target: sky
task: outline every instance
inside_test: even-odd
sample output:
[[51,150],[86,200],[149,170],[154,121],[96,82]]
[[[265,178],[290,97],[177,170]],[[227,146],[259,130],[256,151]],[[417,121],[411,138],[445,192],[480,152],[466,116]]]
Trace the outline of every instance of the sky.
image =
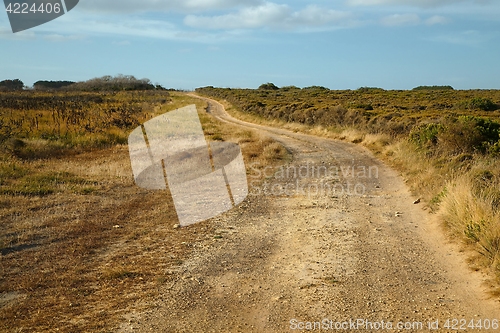
[[20,79],[28,86],[39,80],[59,80],[82,81],[106,75],[133,75],[138,78],[146,78],[167,88],[190,90],[202,86],[241,88],[257,88],[261,83],[272,82],[278,86],[323,86],[333,89],[356,89],[360,87],[378,87],[386,89],[409,89],[422,85],[450,85],[457,89],[500,89],[500,0],[293,0],[288,1],[272,0],[81,0],[74,9],[58,19],[32,29],[13,34],[5,11],[0,11],[0,79]]

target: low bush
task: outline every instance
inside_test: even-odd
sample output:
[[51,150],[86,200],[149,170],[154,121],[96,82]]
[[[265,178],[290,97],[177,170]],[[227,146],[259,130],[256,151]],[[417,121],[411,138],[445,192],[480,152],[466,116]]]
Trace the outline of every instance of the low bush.
[[423,124],[412,129],[409,136],[409,140],[415,144],[419,148],[424,149],[430,149],[438,144],[438,134],[443,131],[444,127],[441,123],[429,123],[427,124]]
[[414,91],[431,90],[453,90],[455,89],[451,86],[447,85],[443,86],[420,86],[413,88]]
[[495,104],[492,100],[488,98],[479,97],[475,97],[468,100],[458,103],[458,107],[461,108],[469,110],[473,110],[492,111],[496,110],[500,107],[499,106]]
[[279,90],[279,86],[278,88],[275,84],[271,83],[266,83],[261,85],[260,85],[258,89],[261,90]]
[[424,124],[416,127],[410,132],[409,139],[412,142],[420,149],[425,149],[430,152],[448,155],[479,153],[485,154],[495,150],[499,147],[500,133],[500,124],[489,119],[471,116],[460,116],[456,118],[447,118],[440,122]]

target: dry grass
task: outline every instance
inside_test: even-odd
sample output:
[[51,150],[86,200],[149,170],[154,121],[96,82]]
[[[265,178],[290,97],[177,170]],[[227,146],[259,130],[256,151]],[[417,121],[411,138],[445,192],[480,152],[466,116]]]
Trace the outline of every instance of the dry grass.
[[354,143],[359,143],[363,142],[366,136],[366,134],[359,130],[353,128],[349,128],[342,131],[339,136],[338,139],[343,140]]
[[459,154],[455,156],[430,156],[425,152],[416,150],[414,145],[405,140],[397,140],[393,143],[386,145],[386,138],[381,138],[375,143],[367,140],[368,134],[361,143],[372,149],[401,172],[414,194],[422,198],[431,211],[437,213],[449,232],[451,238],[460,242],[468,251],[471,268],[486,270],[495,281],[492,286],[492,292],[497,293],[500,288],[500,167],[497,158],[478,154]]
[[[436,210],[440,202],[440,194],[443,190],[446,179],[444,176],[446,171],[442,174],[440,169],[437,168],[433,163],[429,163],[429,159],[424,154],[416,152],[413,146],[406,141],[402,140],[386,145],[384,149],[379,152],[379,156],[396,168],[400,171],[414,195],[421,197],[429,206],[432,210]],[[366,145],[371,148],[373,145]]]
[[478,251],[485,260],[485,265],[490,268],[498,275],[500,266],[500,216],[500,166],[493,166],[495,172],[491,172],[492,166],[488,162],[479,160],[474,163],[469,170],[457,175],[446,183],[446,193],[443,197],[440,209],[440,213],[444,220],[457,235],[462,237]]
[[[23,158],[14,154],[3,154],[0,163],[0,249],[1,253],[0,294],[0,332],[109,332],[122,320],[124,315],[134,310],[140,311],[148,307],[148,300],[156,296],[160,285],[169,282],[176,270],[190,254],[196,242],[214,237],[215,231],[209,221],[178,229],[172,228],[177,222],[172,201],[167,192],[142,190],[134,185],[127,147],[122,144],[102,148],[84,149],[76,153],[67,153],[41,158]],[[222,140],[240,141],[245,161],[258,161],[263,165],[276,165],[286,158],[286,152],[273,142],[249,132],[221,125],[203,112],[204,102],[179,94],[173,94],[171,102],[155,109],[153,115],[193,103],[197,104],[208,139],[215,136]]]

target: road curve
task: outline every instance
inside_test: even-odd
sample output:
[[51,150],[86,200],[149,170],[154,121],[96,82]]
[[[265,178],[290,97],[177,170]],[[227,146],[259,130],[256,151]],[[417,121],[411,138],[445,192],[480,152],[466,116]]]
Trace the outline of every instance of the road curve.
[[221,103],[203,97],[209,103],[208,111],[220,120],[258,131],[280,142],[292,152],[293,160],[278,174],[270,175],[265,185],[253,184],[249,173],[251,195],[237,208],[213,220],[224,237],[220,240],[209,239],[198,247],[193,256],[176,271],[176,282],[162,288],[160,297],[148,312],[131,314],[134,324],[124,323],[118,332],[280,332],[336,330],[349,331],[386,331],[422,332],[438,326],[437,332],[457,332],[453,328],[456,318],[458,331],[470,332],[495,331],[484,326],[500,318],[498,303],[489,298],[482,284],[483,276],[466,268],[466,259],[454,245],[448,243],[434,218],[416,205],[404,182],[397,173],[379,161],[365,148],[352,144],[244,122],[227,115]]

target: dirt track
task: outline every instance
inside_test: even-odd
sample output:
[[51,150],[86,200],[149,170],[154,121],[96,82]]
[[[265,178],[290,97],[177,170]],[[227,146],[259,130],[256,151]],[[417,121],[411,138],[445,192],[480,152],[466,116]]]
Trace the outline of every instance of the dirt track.
[[[329,318],[322,326],[323,330],[334,330],[335,323],[361,319],[371,321],[372,329],[359,321],[355,326],[362,331],[381,331],[391,327],[396,331],[398,322],[408,323],[408,332],[428,331],[428,322],[439,320],[440,332],[456,330],[443,328],[447,319],[466,319],[465,331],[483,331],[467,327],[471,320],[500,319],[498,303],[488,298],[481,284],[482,276],[466,268],[464,255],[445,241],[437,222],[417,205],[399,176],[365,149],[355,145],[241,122],[230,117],[219,103],[208,99],[210,113],[222,120],[252,128],[276,139],[291,151],[294,160],[284,169],[289,175],[269,175],[266,194],[263,185],[256,187],[249,183],[252,194],[237,208],[213,220],[219,229],[220,238],[207,240],[197,245],[196,254],[174,272],[175,282],[163,287],[160,299],[155,300],[149,312],[131,314],[118,331],[128,332],[288,332],[307,327],[305,322],[319,322]],[[350,323],[344,331],[356,331]]]

